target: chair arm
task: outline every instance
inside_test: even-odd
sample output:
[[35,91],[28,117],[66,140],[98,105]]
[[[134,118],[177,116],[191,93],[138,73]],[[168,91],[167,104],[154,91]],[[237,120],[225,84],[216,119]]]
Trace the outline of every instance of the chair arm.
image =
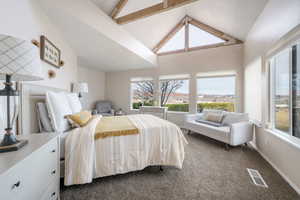
[[194,121],[200,118],[202,118],[200,117],[204,114],[186,114],[185,117],[185,122],[190,121]]
[[253,137],[253,124],[248,121],[244,121],[246,122],[240,122],[231,124],[230,129],[230,145],[236,146],[239,145],[243,144],[247,142],[252,141]]
[[116,110],[112,109],[110,110],[110,114],[111,114],[115,115],[115,111]]

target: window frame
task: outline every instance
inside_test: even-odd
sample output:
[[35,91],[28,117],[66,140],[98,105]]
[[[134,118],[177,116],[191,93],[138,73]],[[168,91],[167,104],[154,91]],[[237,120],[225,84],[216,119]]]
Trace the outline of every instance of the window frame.
[[[218,47],[229,46],[238,44],[242,44],[244,42],[237,38],[225,34],[221,31],[214,28],[189,16],[185,16],[160,42],[152,49],[154,53],[160,56],[172,54],[182,53],[187,52],[194,51],[202,49],[214,48]],[[203,45],[192,47],[190,46],[189,35],[189,25],[192,25],[224,41],[224,42],[210,44],[208,45]],[[166,51],[167,52],[157,52],[180,30],[181,30],[182,26],[185,30],[185,46],[183,49]]]
[[[272,56],[269,60],[269,65],[270,79],[269,85],[270,95],[269,102],[270,118],[269,116],[270,121],[271,129],[276,132],[286,134],[291,135],[291,110],[291,105],[290,107],[291,101],[291,54],[290,47],[288,47],[283,49],[276,54]],[[289,53],[289,94],[288,92],[289,100],[289,131],[287,132],[285,132],[276,128],[276,118],[275,99],[275,89],[276,91],[275,73],[276,73],[274,68],[276,67],[276,63],[274,64],[271,63],[275,62],[274,59],[285,52],[286,51],[290,52]]]
[[[173,113],[189,113],[190,111],[190,103],[191,99],[190,98],[191,92],[190,88],[191,80],[191,75],[189,74],[178,74],[174,75],[163,75],[158,78],[158,97],[159,101],[158,102],[160,106],[161,104],[161,82],[164,81],[181,80],[187,80],[188,82],[188,110],[187,112],[183,111],[169,111],[169,110],[166,112]],[[169,77],[167,78],[162,78],[164,77]],[[172,78],[173,77],[175,78]]]
[[[281,136],[286,136],[298,139],[300,139],[293,135],[293,94],[292,87],[293,75],[292,68],[293,66],[292,61],[293,47],[298,46],[300,45],[300,40],[296,40],[296,41],[282,47],[276,50],[276,52],[270,55],[266,58],[267,74],[268,79],[267,80],[268,99],[267,102],[268,103],[267,122],[269,124],[266,128],[273,132],[277,133]],[[275,90],[275,84],[274,75],[275,77],[274,70],[274,66],[272,66],[272,62],[274,62],[275,57],[279,56],[281,54],[285,52],[283,51],[288,51],[289,53],[289,131],[285,132],[276,128],[275,120],[275,108],[274,110],[275,102],[274,96]],[[300,50],[300,48],[296,50]]]
[[[153,82],[154,89],[155,87],[155,81],[153,77],[134,77],[130,79],[130,82],[129,91],[130,92],[129,99],[130,97],[129,102],[130,110],[133,111],[137,111],[140,109],[134,109],[133,106],[133,95],[132,84],[136,83],[149,81]],[[155,93],[154,91],[153,98],[155,101]]]
[[238,111],[237,110],[237,74],[220,74],[216,75],[203,75],[205,76],[197,75],[196,78],[196,113],[200,113],[198,111],[198,94],[199,96],[198,89],[199,89],[198,84],[198,79],[205,78],[219,78],[230,77],[234,77],[234,112]]

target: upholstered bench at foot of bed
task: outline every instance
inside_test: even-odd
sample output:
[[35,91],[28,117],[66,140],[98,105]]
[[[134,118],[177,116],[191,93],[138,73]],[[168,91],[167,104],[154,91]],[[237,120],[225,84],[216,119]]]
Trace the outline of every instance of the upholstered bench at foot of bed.
[[236,146],[244,144],[248,142],[252,141],[253,135],[253,126],[249,121],[245,121],[233,123],[228,126],[215,126],[203,123],[197,121],[197,120],[202,118],[202,114],[189,114],[185,116],[184,128],[186,129],[206,136],[217,140],[225,143],[232,146]]

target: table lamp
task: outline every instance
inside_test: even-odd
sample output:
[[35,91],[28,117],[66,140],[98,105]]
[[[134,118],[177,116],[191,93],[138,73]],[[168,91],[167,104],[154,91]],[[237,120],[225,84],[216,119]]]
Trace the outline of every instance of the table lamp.
[[77,83],[73,83],[73,90],[71,90],[75,93],[78,93],[79,98],[82,97],[82,93],[88,93],[88,84],[84,82],[81,82]]
[[[18,140],[13,132],[10,109],[11,111],[11,98],[16,98],[16,96],[19,96],[19,92],[14,86],[14,82],[27,81],[33,81],[42,80],[41,71],[41,66],[39,56],[39,49],[31,43],[27,41],[10,36],[0,34],[0,80],[5,80],[4,84],[5,88],[0,90],[0,96],[5,96],[7,104],[6,105],[6,110],[7,126],[5,130],[5,134],[0,144],[0,152],[16,151],[29,142],[26,140]],[[17,115],[15,111],[15,116]]]

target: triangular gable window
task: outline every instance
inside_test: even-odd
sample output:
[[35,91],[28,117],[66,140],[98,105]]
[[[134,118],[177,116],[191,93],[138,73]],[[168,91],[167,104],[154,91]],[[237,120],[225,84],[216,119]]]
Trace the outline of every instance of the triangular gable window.
[[153,51],[159,55],[184,52],[198,49],[211,48],[222,46],[226,46],[230,45],[239,44],[243,42],[239,40],[220,31],[215,29],[192,18],[187,16],[179,22],[173,29],[170,33],[169,33],[154,47]]
[[189,24],[189,46],[190,48],[204,46],[215,44],[223,43],[226,42],[226,41],[207,32],[191,24]]
[[185,49],[185,30],[183,26],[165,45],[157,52],[160,53],[172,51],[181,50]]

